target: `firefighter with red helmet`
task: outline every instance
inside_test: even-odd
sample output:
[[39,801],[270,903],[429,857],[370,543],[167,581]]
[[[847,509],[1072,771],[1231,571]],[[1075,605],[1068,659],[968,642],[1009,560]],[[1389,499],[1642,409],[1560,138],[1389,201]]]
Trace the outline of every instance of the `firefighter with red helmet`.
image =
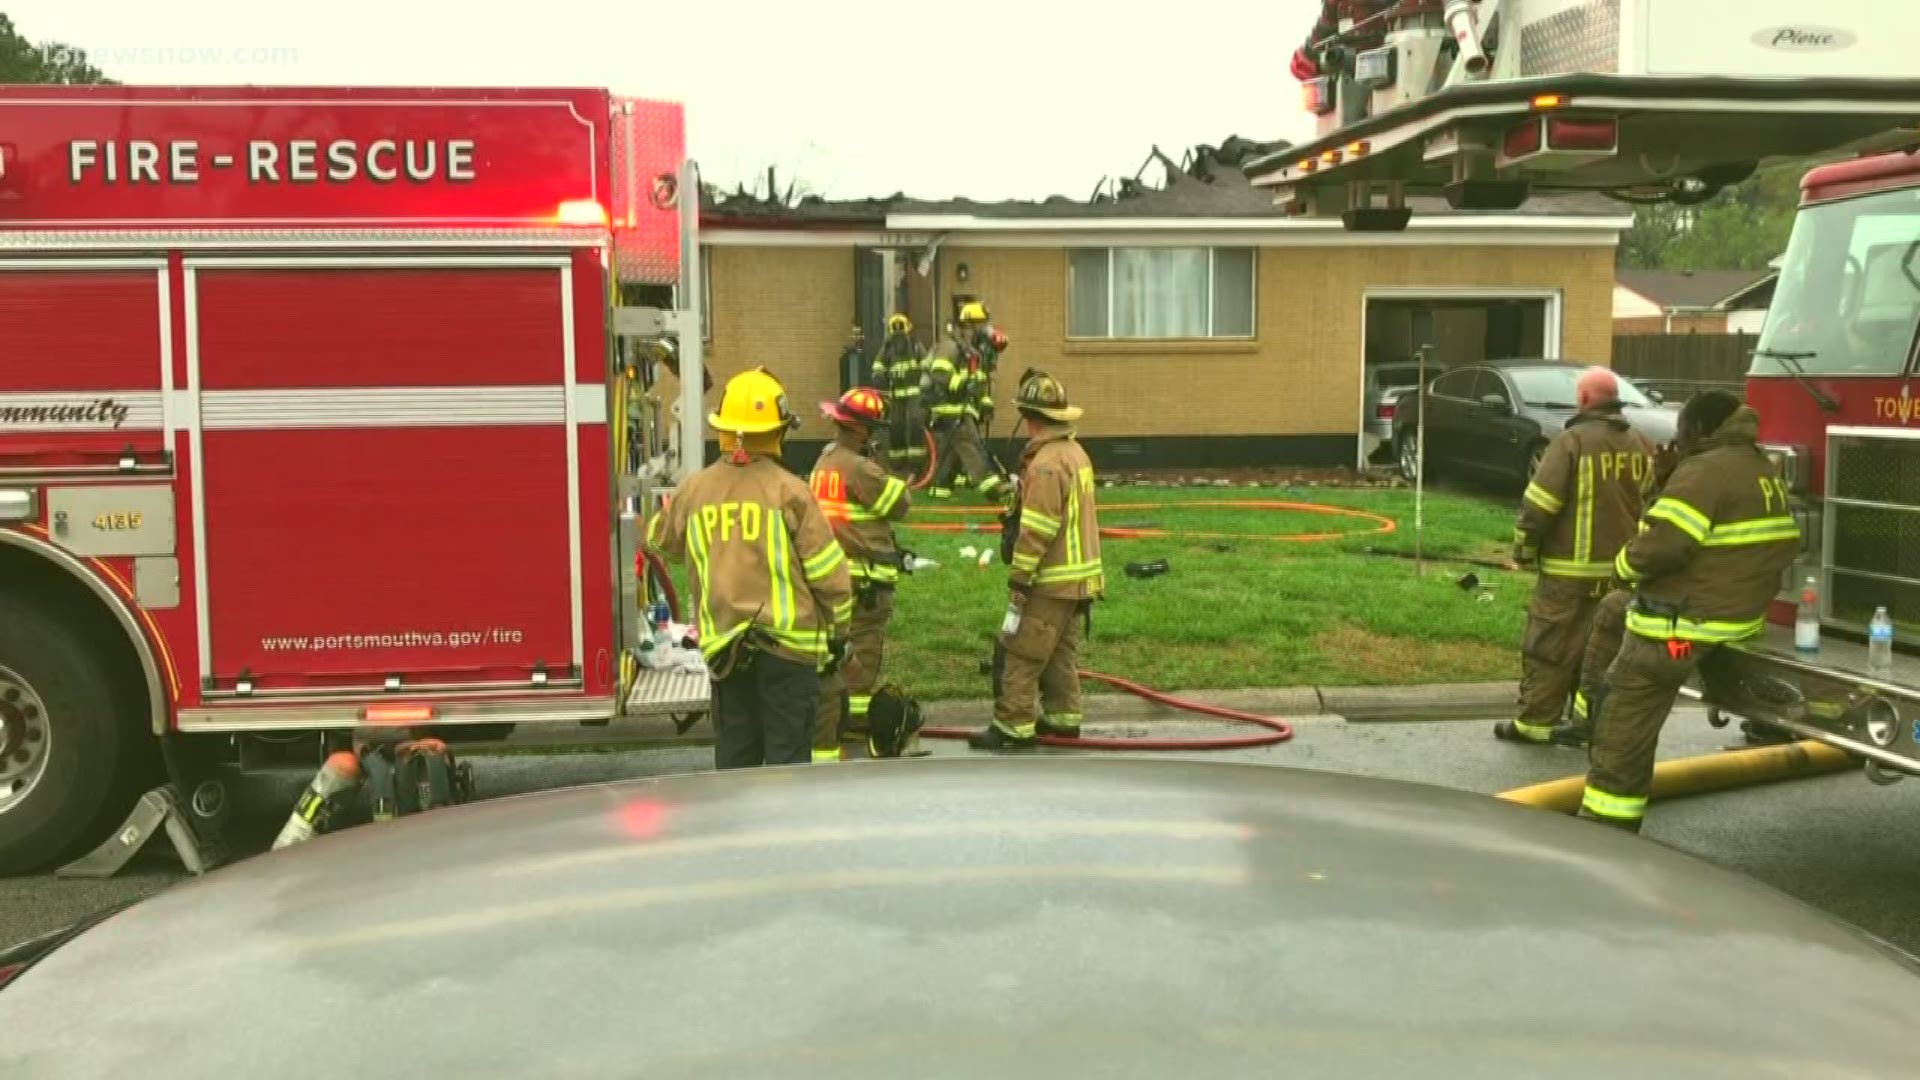
[[869,440],[890,423],[890,405],[877,389],[857,388],[820,407],[835,427],[835,438],[818,459],[809,478],[813,494],[847,558],[855,599],[844,664],[823,679],[814,731],[812,760],[840,760],[842,738],[867,735],[868,709],[882,670],[886,632],[894,607],[894,590],[906,559],[895,543],[891,523],[903,519],[912,506],[906,482],[890,474],[867,454]]
[[853,614],[852,584],[846,556],[808,486],[781,464],[784,438],[797,424],[780,383],[763,368],[753,368],[728,380],[719,410],[707,417],[723,451],[721,460],[684,479],[667,507],[648,524],[647,544],[665,556],[692,561],[689,609],[697,613],[697,633],[711,677],[716,767],[720,769],[809,762],[822,671],[830,675],[845,650],[846,633]]
[[990,325],[985,304],[970,300],[961,306],[953,332],[929,355],[924,383],[935,441],[936,473],[927,494],[934,498],[950,498],[957,477],[970,478],[980,496],[991,496],[1005,482],[986,457],[981,426],[992,417],[991,378],[1000,351],[1006,342]]

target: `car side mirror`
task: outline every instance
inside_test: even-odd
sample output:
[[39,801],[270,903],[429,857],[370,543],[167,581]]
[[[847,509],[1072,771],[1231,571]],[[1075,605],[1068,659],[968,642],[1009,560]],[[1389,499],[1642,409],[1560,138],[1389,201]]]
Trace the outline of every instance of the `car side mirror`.
[[1498,413],[1506,413],[1511,411],[1509,403],[1506,398],[1498,394],[1487,394],[1480,397],[1480,403]]
[[1650,401],[1656,404],[1664,404],[1666,399],[1663,393],[1657,390],[1651,389],[1647,389],[1643,391]]

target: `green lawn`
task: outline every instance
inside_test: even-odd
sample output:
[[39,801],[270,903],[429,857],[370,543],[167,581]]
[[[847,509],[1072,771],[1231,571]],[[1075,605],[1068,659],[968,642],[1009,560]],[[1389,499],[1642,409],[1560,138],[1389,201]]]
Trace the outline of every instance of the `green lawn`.
[[[1379,685],[1517,678],[1517,648],[1531,576],[1441,561],[1430,562],[1422,579],[1412,561],[1377,553],[1413,551],[1413,495],[1401,489],[1112,487],[1101,489],[1102,524],[1233,535],[1234,539],[1108,539],[1103,543],[1108,572],[1107,598],[1093,609],[1093,634],[1082,664],[1169,690],[1301,685]],[[991,688],[977,666],[987,656],[1005,604],[1005,568],[998,560],[982,571],[959,557],[962,545],[998,547],[989,520],[978,533],[920,532],[910,525],[961,520],[918,507],[899,535],[903,545],[942,564],[901,582],[888,653],[887,673],[924,699],[985,696]],[[1512,508],[1452,494],[1428,494],[1425,506],[1425,550],[1430,557],[1502,558],[1512,531]],[[1367,520],[1307,513],[1190,505],[1223,500],[1292,501],[1365,510],[1396,521],[1395,533],[1315,542],[1276,542],[1260,535],[1362,531],[1378,527]],[[1172,572],[1153,579],[1132,580],[1122,572],[1126,562],[1169,559]],[[1483,603],[1454,583],[1470,569],[1492,587],[1492,599]]]

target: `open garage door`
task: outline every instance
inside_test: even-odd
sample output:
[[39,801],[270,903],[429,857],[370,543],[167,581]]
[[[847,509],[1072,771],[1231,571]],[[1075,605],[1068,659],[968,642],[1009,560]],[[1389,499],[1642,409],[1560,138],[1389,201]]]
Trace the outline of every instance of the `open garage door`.
[[1559,293],[1545,290],[1464,290],[1424,292],[1381,290],[1368,292],[1365,302],[1365,329],[1362,345],[1362,410],[1359,461],[1361,467],[1385,455],[1393,418],[1392,398],[1402,389],[1418,384],[1418,349],[1429,346],[1427,378],[1452,366],[1492,359],[1560,359],[1561,317]]

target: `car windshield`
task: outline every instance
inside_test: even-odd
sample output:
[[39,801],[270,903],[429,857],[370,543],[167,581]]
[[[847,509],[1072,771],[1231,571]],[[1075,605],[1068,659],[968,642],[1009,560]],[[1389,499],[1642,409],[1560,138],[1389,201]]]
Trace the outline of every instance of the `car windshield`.
[[[1524,404],[1539,407],[1577,408],[1576,383],[1584,367],[1560,367],[1510,368],[1506,373],[1515,385]],[[1630,406],[1650,407],[1653,403],[1639,389],[1623,379],[1618,382],[1618,396],[1623,403]]]
[[1904,370],[1920,316],[1920,189],[1883,192],[1803,209],[1796,218],[1775,293],[1751,370],[1755,375],[1822,374],[1896,374]]

